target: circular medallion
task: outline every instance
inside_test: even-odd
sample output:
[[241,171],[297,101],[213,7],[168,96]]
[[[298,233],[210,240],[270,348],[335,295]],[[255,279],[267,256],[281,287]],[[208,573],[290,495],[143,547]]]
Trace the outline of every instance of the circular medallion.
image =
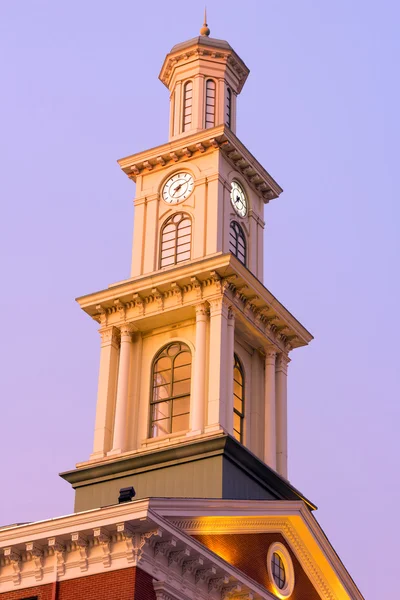
[[186,172],[181,172],[175,174],[168,179],[164,185],[162,192],[162,197],[165,202],[169,204],[177,204],[187,199],[193,191],[194,185],[194,180],[192,175]]
[[231,186],[231,191],[230,196],[232,205],[236,213],[242,218],[246,216],[248,207],[247,198],[245,193],[241,185],[236,181],[232,181]]

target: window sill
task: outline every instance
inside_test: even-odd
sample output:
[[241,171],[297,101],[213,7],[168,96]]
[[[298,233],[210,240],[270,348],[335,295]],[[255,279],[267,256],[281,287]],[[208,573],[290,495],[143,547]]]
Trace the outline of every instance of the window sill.
[[153,438],[147,438],[142,440],[141,444],[142,448],[151,446],[152,447],[167,444],[171,441],[176,441],[177,439],[186,437],[190,431],[188,430],[184,430],[179,432],[173,433],[166,435]]

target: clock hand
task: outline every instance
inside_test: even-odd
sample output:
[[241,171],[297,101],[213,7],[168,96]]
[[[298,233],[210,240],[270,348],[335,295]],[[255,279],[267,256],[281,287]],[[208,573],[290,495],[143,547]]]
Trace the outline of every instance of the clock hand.
[[171,194],[173,197],[178,190],[179,192],[179,190],[182,186],[184,184],[179,184],[171,193]]

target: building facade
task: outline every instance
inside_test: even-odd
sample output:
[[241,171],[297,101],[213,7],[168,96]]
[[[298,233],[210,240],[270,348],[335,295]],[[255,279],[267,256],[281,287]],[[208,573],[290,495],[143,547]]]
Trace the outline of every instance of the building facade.
[[[61,476],[75,488],[75,514],[50,521],[0,529],[0,596],[9,599],[36,598],[40,600],[152,598],[174,600],[213,598],[361,599],[360,594],[312,515],[315,506],[289,483],[288,474],[287,429],[287,381],[289,354],[313,340],[311,335],[263,284],[264,207],[283,190],[236,136],[237,99],[248,76],[248,68],[227,42],[210,37],[206,23],[198,37],[174,46],[161,67],[160,78],[170,91],[170,122],[168,143],[119,160],[122,171],[136,184],[131,278],[78,299],[81,308],[100,325],[100,362],[93,453]],[[136,500],[121,502],[120,488],[135,488]]]

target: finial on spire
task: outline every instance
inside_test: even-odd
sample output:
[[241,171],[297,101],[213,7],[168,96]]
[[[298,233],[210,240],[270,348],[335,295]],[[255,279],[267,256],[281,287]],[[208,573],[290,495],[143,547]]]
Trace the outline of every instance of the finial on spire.
[[203,36],[207,36],[207,38],[210,34],[210,30],[207,23],[207,17],[206,8],[205,6],[204,15],[204,22],[203,26],[200,30],[200,34]]

